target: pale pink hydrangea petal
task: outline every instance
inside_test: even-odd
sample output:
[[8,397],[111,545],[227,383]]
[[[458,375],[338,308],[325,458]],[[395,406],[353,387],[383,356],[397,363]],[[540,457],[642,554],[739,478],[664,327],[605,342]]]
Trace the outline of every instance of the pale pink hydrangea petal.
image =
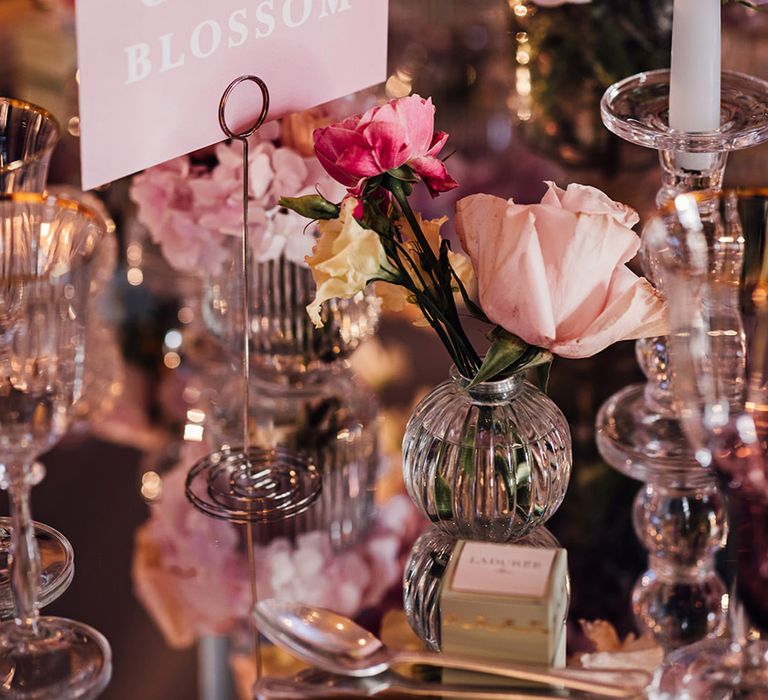
[[249,182],[251,195],[259,200],[267,196],[268,193],[275,176],[275,172],[272,166],[272,157],[274,150],[271,144],[263,144],[258,150],[251,155],[250,172],[249,171],[250,178]]
[[277,148],[272,157],[272,163],[274,171],[274,179],[270,186],[270,193],[275,202],[285,193],[291,193],[291,196],[297,196],[304,193],[304,189],[308,189],[308,179],[309,171],[305,159],[294,150],[286,148]]

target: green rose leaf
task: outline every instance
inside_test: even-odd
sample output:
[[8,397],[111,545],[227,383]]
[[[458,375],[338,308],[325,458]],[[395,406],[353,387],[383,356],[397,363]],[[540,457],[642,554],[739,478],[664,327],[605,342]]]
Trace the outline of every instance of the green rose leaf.
[[488,336],[492,342],[491,346],[486,354],[480,369],[468,386],[471,387],[483,382],[533,369],[537,369],[538,381],[544,390],[548,381],[549,371],[553,358],[552,354],[548,350],[530,345],[518,337],[497,326]]
[[510,370],[515,373],[526,371],[532,369],[536,369],[537,380],[541,389],[545,392],[547,387],[551,365],[553,358],[552,354],[548,351],[544,349],[531,346],[525,357],[521,357],[519,361]]
[[494,330],[490,332],[489,337],[492,343],[485,356],[479,370],[468,386],[472,387],[482,382],[490,380],[504,373],[518,361],[531,346],[518,337],[497,326]]
[[313,220],[324,219],[330,220],[338,218],[340,213],[340,207],[317,194],[298,197],[281,197],[278,205],[296,212],[301,215]]

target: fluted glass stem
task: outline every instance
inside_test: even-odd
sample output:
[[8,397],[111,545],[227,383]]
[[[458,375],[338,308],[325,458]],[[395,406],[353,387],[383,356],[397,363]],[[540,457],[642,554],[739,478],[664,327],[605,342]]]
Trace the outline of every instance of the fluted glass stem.
[[37,583],[40,573],[40,555],[36,540],[30,510],[31,464],[11,464],[8,470],[8,491],[10,503],[12,523],[10,559],[9,565],[11,585],[14,601],[14,619],[16,627],[19,631],[37,636],[39,615],[37,596]]

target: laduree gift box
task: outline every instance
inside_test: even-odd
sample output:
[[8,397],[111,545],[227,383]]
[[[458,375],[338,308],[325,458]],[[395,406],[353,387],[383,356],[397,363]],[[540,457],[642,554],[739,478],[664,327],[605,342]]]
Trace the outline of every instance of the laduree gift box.
[[[567,551],[559,548],[538,548],[507,544],[470,541],[459,541],[452,554],[442,581],[439,600],[441,627],[441,651],[451,654],[518,663],[561,667],[565,665],[565,621],[568,603]],[[450,680],[466,680],[465,676],[451,671]]]

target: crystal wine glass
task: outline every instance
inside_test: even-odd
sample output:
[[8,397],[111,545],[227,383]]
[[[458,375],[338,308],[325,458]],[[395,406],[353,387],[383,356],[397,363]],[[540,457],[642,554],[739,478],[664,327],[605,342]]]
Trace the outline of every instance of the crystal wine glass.
[[[46,190],[49,164],[54,149],[60,138],[60,127],[56,119],[46,110],[34,104],[10,98],[0,97],[0,193],[26,192],[41,192]],[[71,545],[57,530],[35,523],[35,534],[41,553],[41,567],[38,585],[41,605],[49,603],[66,590],[74,574],[74,562]],[[10,541],[11,524],[9,519],[0,519],[0,619],[6,619],[14,615],[7,563]]]
[[54,148],[60,139],[60,127],[55,118],[44,109],[33,104],[12,98],[0,97],[0,193],[23,192],[42,192],[46,185],[50,160]]
[[726,496],[736,561],[735,595],[731,600],[731,639],[707,640],[681,649],[668,656],[658,680],[658,689],[664,697],[721,699],[768,696],[768,644],[758,636],[768,630],[768,189],[680,194],[650,222],[646,237],[648,259],[669,303],[671,330],[670,367],[683,427],[701,465],[714,470]]
[[105,224],[94,212],[75,202],[37,194],[0,194],[0,486],[8,491],[12,521],[10,559],[10,575],[15,611],[14,619],[0,625],[0,698],[94,698],[105,686],[111,674],[111,655],[107,642],[100,633],[83,624],[66,619],[39,616],[38,588],[40,557],[30,515],[30,489],[43,478],[43,471],[34,459],[51,447],[66,430],[71,409],[82,389],[85,352],[87,302],[94,277],[95,250],[105,234]]

